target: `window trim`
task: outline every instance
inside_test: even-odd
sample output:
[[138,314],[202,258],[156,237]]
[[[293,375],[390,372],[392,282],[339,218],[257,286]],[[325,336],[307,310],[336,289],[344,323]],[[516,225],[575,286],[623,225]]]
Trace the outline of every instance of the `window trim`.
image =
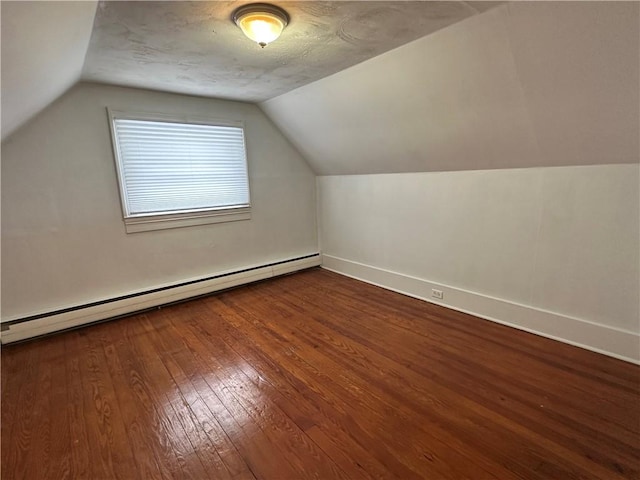
[[[251,201],[248,156],[246,145],[246,132],[244,122],[237,120],[222,119],[213,117],[202,117],[190,115],[156,113],[118,110],[107,107],[110,131],[123,219],[127,233],[133,233],[147,231],[217,223],[238,221],[251,219]],[[242,127],[245,158],[245,166],[247,173],[248,201],[247,205],[215,207],[198,209],[169,211],[161,213],[128,214],[128,200],[126,196],[123,180],[123,165],[114,121],[118,119],[178,123],[213,126]]]

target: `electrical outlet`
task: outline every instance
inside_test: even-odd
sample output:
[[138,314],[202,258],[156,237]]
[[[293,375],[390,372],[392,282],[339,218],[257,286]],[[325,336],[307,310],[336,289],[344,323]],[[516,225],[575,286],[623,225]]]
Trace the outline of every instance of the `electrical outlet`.
[[432,289],[432,297],[435,298],[439,299],[443,299],[443,291],[441,290],[436,289]]

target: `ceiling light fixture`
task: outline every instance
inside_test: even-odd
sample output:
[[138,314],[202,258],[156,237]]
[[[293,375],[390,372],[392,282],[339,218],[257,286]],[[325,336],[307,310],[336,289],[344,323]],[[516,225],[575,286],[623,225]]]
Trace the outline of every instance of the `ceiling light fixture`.
[[289,15],[281,8],[270,4],[262,3],[255,3],[242,6],[235,10],[232,16],[233,20],[248,38],[256,42],[263,48],[268,44],[277,39],[289,22]]

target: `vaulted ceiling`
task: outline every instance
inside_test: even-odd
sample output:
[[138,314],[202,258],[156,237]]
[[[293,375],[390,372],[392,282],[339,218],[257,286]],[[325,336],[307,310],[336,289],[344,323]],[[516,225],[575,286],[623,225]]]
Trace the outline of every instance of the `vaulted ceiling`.
[[232,11],[250,0],[220,1],[77,1],[59,1],[41,2],[2,0],[1,4],[2,34],[2,139],[80,80],[253,102],[265,100],[331,74],[486,10],[504,2],[346,1],[320,1],[274,2],[288,10],[291,21],[281,38],[263,50],[245,38],[231,20]]
[[299,150],[317,174],[357,174],[625,163],[639,162],[640,3],[619,1],[540,2],[322,1],[279,2],[291,15],[291,22],[279,40],[262,49],[244,37],[230,19],[233,10],[249,0],[197,2],[16,2],[0,1],[2,21],[2,139],[80,80],[258,103],[262,109]]
[[366,61],[338,73],[261,103],[262,108],[301,152],[317,174],[331,175],[520,168],[600,164],[638,163],[640,154],[640,2],[516,2],[505,4]]
[[74,2],[40,2],[0,1],[1,33],[1,130],[3,139],[57,98],[79,80],[91,34],[97,3],[92,1]]
[[289,13],[291,20],[280,39],[263,49],[245,38],[242,33],[230,20],[233,11],[247,0],[206,2],[100,2],[82,75],[83,80],[252,102],[263,101],[339,71],[488,9],[501,2],[339,1],[277,1]]

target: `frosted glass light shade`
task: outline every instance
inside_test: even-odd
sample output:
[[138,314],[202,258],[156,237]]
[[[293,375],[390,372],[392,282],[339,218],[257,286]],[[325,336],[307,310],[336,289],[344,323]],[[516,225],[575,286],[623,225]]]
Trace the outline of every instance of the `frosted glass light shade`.
[[278,38],[287,24],[289,20],[287,13],[278,7],[268,4],[251,4],[240,7],[233,13],[233,20],[241,29],[246,36],[257,43],[263,48]]

